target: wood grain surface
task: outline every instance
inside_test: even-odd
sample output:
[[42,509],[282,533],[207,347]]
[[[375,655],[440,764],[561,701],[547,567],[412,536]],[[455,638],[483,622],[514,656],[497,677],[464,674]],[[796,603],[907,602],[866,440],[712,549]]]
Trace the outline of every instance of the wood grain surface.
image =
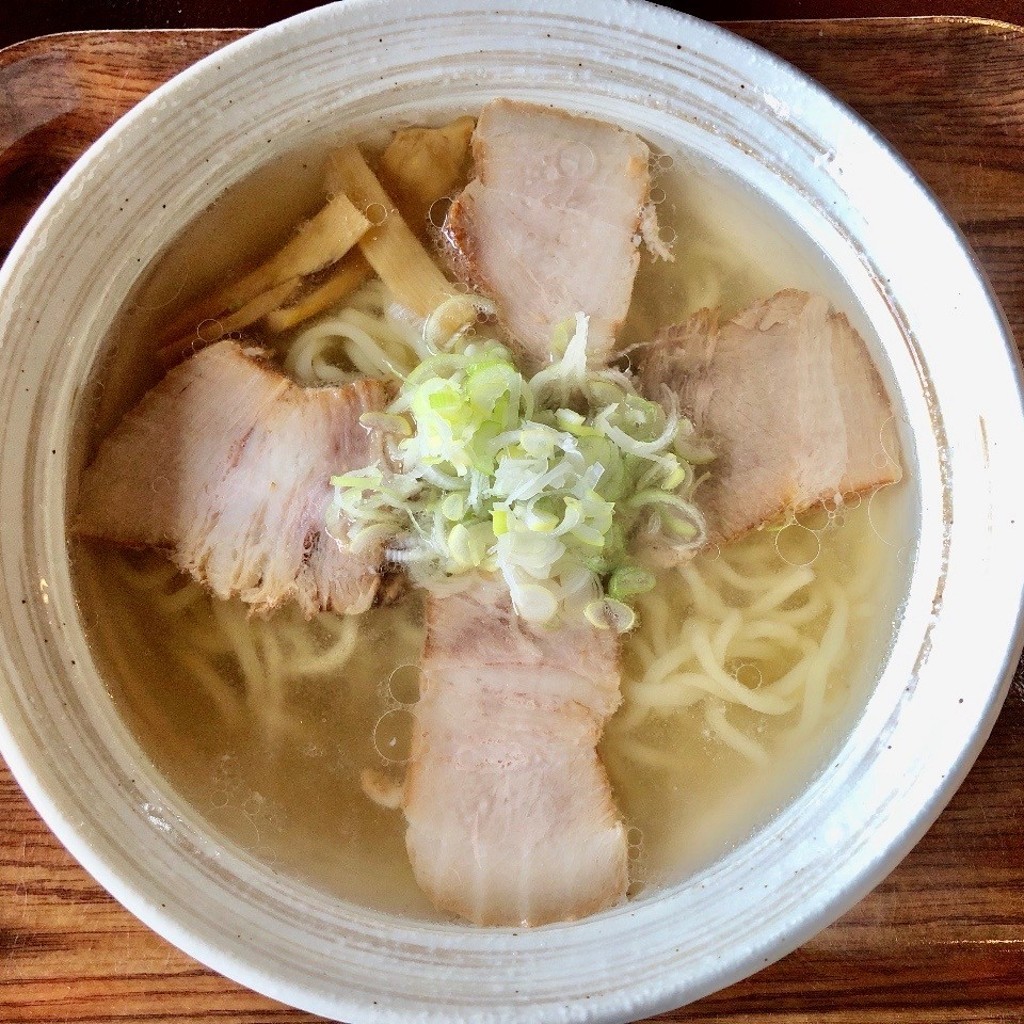
[[[1008,700],[979,762],[936,825],[894,873],[852,911],[799,950],[755,976],[691,1007],[652,1019],[727,1024],[930,1024],[1019,1024],[1024,1018],[1024,676],[1019,668]],[[905,155],[960,224],[995,287],[1017,339],[1024,339],[1024,29],[967,19],[881,20],[741,23],[731,27],[804,69],[853,106]],[[49,833],[8,773],[0,765],[0,1024],[221,1021],[225,1024],[296,1024],[319,1019],[271,1002],[205,969],[141,925],[100,889]],[[0,52],[0,253],[10,245],[33,208],[72,161],[116,118],[172,74],[242,33],[228,30],[77,34],[31,41]]]

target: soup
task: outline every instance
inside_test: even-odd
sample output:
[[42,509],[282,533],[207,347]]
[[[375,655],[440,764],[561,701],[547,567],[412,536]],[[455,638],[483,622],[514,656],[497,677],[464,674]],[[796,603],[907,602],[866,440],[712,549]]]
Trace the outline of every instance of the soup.
[[[218,600],[159,555],[75,540],[76,580],[84,618],[111,692],[143,747],[176,790],[230,840],[268,864],[354,902],[405,915],[437,916],[409,867],[403,814],[369,798],[381,787],[400,785],[414,733],[423,632],[423,596],[415,590],[354,617],[323,612],[309,619],[289,604],[265,618],[250,617],[242,602]],[[905,523],[907,496],[897,487],[841,499],[707,549],[677,567],[659,569],[653,591],[635,597],[636,624],[621,639],[621,705],[606,727],[599,750],[628,832],[631,897],[641,897],[684,879],[752,833],[821,770],[861,705],[884,657],[909,560]],[[642,259],[619,345],[628,354],[662,327],[707,306],[722,307],[724,317],[783,287],[824,293],[839,309],[851,305],[843,286],[809,243],[741,186],[681,152],[653,158],[653,189],[663,240],[675,246],[676,262]],[[323,205],[324,151],[298,153],[265,168],[221,198],[188,229],[148,273],[116,325],[94,384],[94,415],[82,426],[93,449],[161,373],[152,358],[153,340],[180,311],[278,246],[295,225]],[[397,350],[420,324],[397,309],[382,282],[370,280],[317,320],[270,336],[248,328],[247,337],[273,346],[290,372],[308,385],[332,383],[332,367],[350,374],[339,332],[359,324]]]

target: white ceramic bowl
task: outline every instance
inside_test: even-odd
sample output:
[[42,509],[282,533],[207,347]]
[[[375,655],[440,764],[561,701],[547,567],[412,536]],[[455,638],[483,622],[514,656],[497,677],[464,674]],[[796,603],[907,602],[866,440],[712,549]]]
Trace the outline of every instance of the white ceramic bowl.
[[[1015,660],[1024,558],[1024,517],[1013,521],[1024,432],[1018,369],[999,311],[957,232],[908,170],[869,129],[807,79],[745,41],[674,12],[624,0],[530,0],[501,8],[475,0],[422,0],[417,5],[349,0],[256,33],[206,59],[143,102],[90,149],[45,202],[16,246],[0,277],[0,626],[0,741],[5,759],[50,826],[87,869],[137,916],[200,961],[277,999],[348,1021],[624,1021],[694,1000],[779,958],[836,917],[880,880],[918,839],[960,782],[988,734]],[[140,273],[182,227],[224,189],[270,157],[310,141],[331,125],[361,129],[446,108],[473,108],[494,95],[523,97],[591,113],[694,149],[765,194],[836,263],[882,344],[876,355],[902,408],[905,457],[916,494],[917,559],[895,643],[881,679],[831,767],[769,825],[688,883],[577,923],[518,932],[404,921],[343,903],[275,874],[225,845],[165,784],[114,711],[85,641],[71,587],[64,529],[69,440],[82,389],[109,324]]]

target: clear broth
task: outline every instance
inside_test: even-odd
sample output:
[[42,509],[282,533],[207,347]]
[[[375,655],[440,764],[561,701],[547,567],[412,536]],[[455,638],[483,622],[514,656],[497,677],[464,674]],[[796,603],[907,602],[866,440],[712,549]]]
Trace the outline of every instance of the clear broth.
[[[196,649],[187,631],[217,629],[211,598],[193,601],[191,626],[160,592],[144,589],[145,574],[158,571],[161,558],[73,542],[78,597],[100,670],[141,747],[178,793],[227,839],[266,863],[356,903],[424,919],[437,916],[414,882],[405,851],[403,815],[372,804],[359,785],[364,768],[400,774],[415,688],[410,674],[419,657],[418,599],[363,615],[356,647],[343,672],[286,684],[273,697],[276,719],[266,715],[266,702],[249,701],[228,667],[219,696],[189,668]],[[679,771],[636,768],[616,756],[614,727],[601,747],[620,806],[632,828],[634,892],[653,892],[700,869],[764,824],[822,769],[869,693],[892,635],[910,558],[907,486],[878,495],[842,526],[822,532],[822,558],[840,575],[861,558],[886,565],[872,596],[876,615],[858,623],[830,688],[830,718],[811,738],[791,740],[792,718],[746,722],[774,756],[767,772],[714,739],[697,712],[648,727],[651,742],[678,748]],[[621,344],[628,346],[710,302],[731,311],[785,286],[826,293],[863,332],[866,328],[840,279],[814,247],[758,197],[712,168],[677,153],[673,162],[658,156],[659,216],[665,236],[676,239],[676,263],[657,262],[644,255]],[[93,385],[91,413],[80,426],[83,452],[89,452],[159,375],[151,355],[162,325],[216,282],[240,272],[281,241],[323,201],[323,148],[290,155],[264,168],[226,194],[189,226],[143,279],[115,326]],[[316,622],[307,627],[290,611],[276,614],[282,632],[307,630],[315,647]],[[634,659],[625,640],[625,689]]]

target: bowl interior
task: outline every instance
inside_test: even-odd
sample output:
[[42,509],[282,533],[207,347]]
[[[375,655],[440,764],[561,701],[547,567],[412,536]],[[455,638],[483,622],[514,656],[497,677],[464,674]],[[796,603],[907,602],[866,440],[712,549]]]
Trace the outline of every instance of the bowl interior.
[[[800,75],[741,39],[673,12],[640,4],[599,0],[582,13],[549,0],[502,13],[467,0],[426,0],[413,11],[370,0],[347,0],[255,34],[206,60],[145,101],[86,154],[34,218],[0,277],[0,323],[6,324],[0,376],[0,515],[13,526],[0,534],[3,754],[50,826],[99,881],[148,924],[201,961],[274,997],[325,1015],[351,1020],[626,1020],[699,997],[781,956],[835,917],[880,879],[926,828],[967,770],[991,726],[1013,658],[1024,561],[1021,529],[1012,519],[1015,452],[1024,438],[1018,376],[1002,320],[959,235],[909,172],[867,128]],[[633,128],[657,145],[690,151],[754,191],[815,244],[844,283],[899,412],[905,467],[912,484],[913,571],[884,673],[829,769],[762,830],[687,883],[585,921],[517,933],[401,920],[327,897],[224,844],[152,767],[113,708],[85,638],[68,566],[64,519],[80,458],[74,431],[86,381],[116,314],[147,266],[210,201],[269,159],[338,132],[360,138],[385,125],[474,109],[493,96],[518,97],[580,111]],[[960,344],[971,336],[973,375],[962,374]]]

